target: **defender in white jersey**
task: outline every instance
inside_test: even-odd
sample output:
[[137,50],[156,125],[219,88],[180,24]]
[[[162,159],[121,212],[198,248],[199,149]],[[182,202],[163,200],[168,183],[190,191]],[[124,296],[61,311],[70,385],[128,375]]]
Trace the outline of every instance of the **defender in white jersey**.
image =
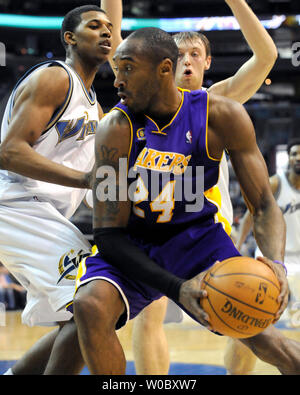
[[[68,322],[60,332],[55,331],[42,341],[38,357],[35,350],[23,363],[19,361],[13,369],[15,374],[43,373],[53,345],[59,344],[59,353],[65,351],[59,373],[76,373],[82,368],[82,361],[77,341],[75,325],[69,319],[73,316],[64,310],[65,305],[73,298],[76,273],[80,259],[90,254],[90,244],[85,237],[69,220],[76,210],[90,187],[89,178],[94,162],[94,135],[103,112],[98,102],[92,84],[100,65],[107,61],[111,46],[111,35],[112,25],[104,12],[97,6],[83,6],[70,11],[64,19],[61,33],[66,52],[66,60],[45,62],[34,67],[25,74],[16,85],[8,101],[1,127],[0,166],[0,260],[27,290],[27,303],[22,315],[23,322],[30,326],[37,325],[56,325]],[[65,344],[72,348],[69,365]],[[51,360],[45,372],[51,374]],[[28,364],[33,361],[35,366]]]
[[[214,84],[209,88],[208,92],[228,97],[244,104],[257,92],[275,63],[277,56],[277,51],[274,43],[253,12],[244,0],[225,0],[239,23],[243,34],[252,51],[253,55],[232,77]],[[168,298],[164,297],[152,303],[140,313],[134,321],[133,334],[133,347],[137,374],[167,374],[169,367],[169,355],[167,341],[163,328],[163,323],[166,313]],[[211,67],[211,49],[209,40],[202,34],[193,32],[175,34],[174,38],[180,51],[176,74],[176,84],[182,88],[192,90],[202,89],[204,74]],[[226,232],[230,235],[233,218],[233,210],[230,198],[228,166],[225,151],[221,161],[219,179],[217,185],[205,193],[206,198],[213,202],[219,208],[215,220],[222,223]],[[101,0],[101,4],[114,25],[113,48],[117,47],[122,40],[121,34],[122,0]],[[110,57],[110,64],[114,67],[112,59],[114,51],[112,51]],[[230,134],[230,124],[227,130]]]
[[[68,220],[74,213],[85,196],[87,189],[56,185],[7,170],[0,170],[0,237],[2,241],[0,251],[0,259],[27,290],[27,305],[22,314],[23,322],[28,325],[48,325],[71,318],[66,312],[58,312],[73,296],[74,277],[78,263],[82,256],[89,253],[90,245],[77,229]],[[79,75],[63,61],[46,62],[31,69],[17,84],[8,101],[1,128],[1,139],[5,147],[10,129],[16,96],[37,75],[47,68],[60,67],[68,74],[69,88],[64,102],[47,125],[45,130],[32,146],[35,152],[55,162],[84,173],[90,172],[93,166],[94,135],[99,121],[99,112],[95,92],[91,90],[91,95],[87,92]],[[38,275],[42,269],[43,276]]]
[[[277,202],[283,213],[286,224],[286,238],[285,259],[284,263],[287,269],[287,275],[290,291],[290,301],[286,313],[282,318],[290,320],[290,325],[293,325],[294,305],[299,309],[300,295],[300,138],[289,141],[287,149],[289,158],[288,170],[279,172],[270,178],[270,182],[273,194]],[[238,342],[231,339],[230,344],[225,355],[226,367],[229,373],[234,374],[250,374],[255,365],[256,357],[244,348],[241,348]],[[239,231],[238,248],[240,250],[252,226],[252,217],[248,210],[241,222],[241,227]],[[263,256],[258,247],[255,252],[255,257]],[[237,355],[239,356],[237,361]]]

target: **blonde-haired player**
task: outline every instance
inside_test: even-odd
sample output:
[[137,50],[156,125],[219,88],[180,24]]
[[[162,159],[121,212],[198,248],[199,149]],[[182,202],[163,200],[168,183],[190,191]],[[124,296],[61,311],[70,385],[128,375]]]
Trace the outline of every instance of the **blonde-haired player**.
[[[244,0],[225,0],[239,23],[241,30],[253,53],[252,57],[231,77],[211,86],[208,91],[233,99],[241,103],[245,103],[257,92],[272,68],[277,58],[277,50],[273,41],[250,8]],[[137,374],[167,374],[169,369],[169,356],[167,340],[163,327],[167,306],[167,298],[163,297],[143,310],[135,320],[133,331],[133,348]],[[195,32],[175,34],[174,38],[179,48],[179,57],[176,75],[176,84],[182,88],[193,90],[202,89],[204,74],[211,66],[211,57],[209,40],[203,35]],[[222,160],[218,185],[205,193],[206,197],[215,203],[219,209],[215,220],[222,223],[226,231],[230,234],[233,214],[228,187],[229,181],[227,160],[224,152]],[[122,0],[101,0],[101,6],[106,11],[114,26],[113,43],[113,48],[110,61],[113,66],[112,57],[114,50],[122,40],[121,34]]]

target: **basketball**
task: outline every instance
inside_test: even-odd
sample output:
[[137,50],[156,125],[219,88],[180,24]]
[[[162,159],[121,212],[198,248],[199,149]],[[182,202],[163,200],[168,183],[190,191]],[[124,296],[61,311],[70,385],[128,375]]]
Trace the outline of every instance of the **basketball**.
[[210,318],[212,330],[221,334],[235,338],[245,338],[254,336],[261,332],[272,323],[280,306],[277,300],[280,293],[280,285],[272,269],[262,262],[248,257],[234,257],[217,263],[207,272],[202,282],[202,289],[206,290],[208,295],[207,298],[201,299],[201,307],[206,311]]

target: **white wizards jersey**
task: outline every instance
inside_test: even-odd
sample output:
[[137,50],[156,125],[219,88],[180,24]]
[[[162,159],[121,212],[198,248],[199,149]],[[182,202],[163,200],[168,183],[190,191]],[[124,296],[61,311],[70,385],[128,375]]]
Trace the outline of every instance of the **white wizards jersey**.
[[290,184],[284,172],[280,172],[278,175],[280,180],[278,190],[276,196],[277,202],[283,213],[286,224],[286,254],[291,253],[300,253],[300,190],[298,190],[292,186]]
[[[51,61],[39,64],[27,72],[16,85],[8,101],[1,126],[1,142],[7,134],[15,97],[17,89],[25,84],[32,74],[43,68],[54,66],[64,67],[69,76],[69,90],[64,103],[54,114],[47,127],[33,146],[35,151],[53,161],[76,170],[87,172],[92,169],[94,162],[94,137],[99,120],[98,105],[94,90],[88,93],[79,75],[63,61]],[[0,170],[0,202],[27,199],[32,197],[38,200],[51,202],[61,214],[68,218],[72,216],[80,204],[86,192],[84,189],[67,187],[35,180],[9,171]]]

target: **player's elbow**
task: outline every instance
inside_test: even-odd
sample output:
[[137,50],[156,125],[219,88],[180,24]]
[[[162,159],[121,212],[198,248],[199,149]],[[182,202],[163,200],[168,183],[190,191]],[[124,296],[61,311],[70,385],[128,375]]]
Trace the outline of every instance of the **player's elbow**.
[[0,146],[0,169],[5,170],[13,170],[12,166],[15,160],[15,159],[19,154],[17,147],[13,144],[9,143],[2,143]]
[[269,49],[267,53],[267,57],[269,60],[269,62],[274,64],[276,61],[278,57],[278,52],[277,48],[274,43]]
[[273,67],[278,57],[278,52],[276,47],[275,45],[273,46],[268,48],[268,50],[264,55],[263,57],[257,57],[257,61],[259,64],[261,69],[263,69],[269,72]]
[[5,146],[4,147],[2,143],[2,145],[0,145],[0,169],[3,170],[7,170],[10,162],[10,155],[8,151]]
[[277,62],[278,56],[278,51],[276,46],[274,45],[272,52],[272,56],[271,54],[274,64],[275,64],[276,60]]
[[265,193],[262,193],[257,203],[253,208],[253,217],[254,219],[258,217],[264,216],[269,214],[273,216],[282,216],[282,212],[277,204],[275,199],[272,193],[267,192],[263,192]]

